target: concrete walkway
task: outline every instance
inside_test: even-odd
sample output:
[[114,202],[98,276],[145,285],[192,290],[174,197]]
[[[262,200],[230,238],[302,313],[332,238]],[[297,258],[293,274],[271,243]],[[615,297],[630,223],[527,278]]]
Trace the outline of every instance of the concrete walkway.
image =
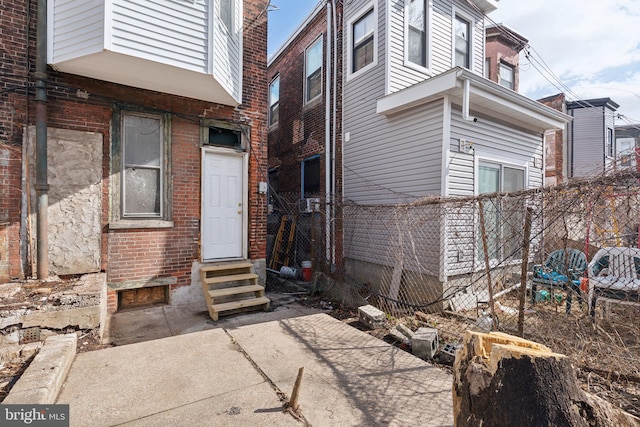
[[290,397],[299,367],[305,368],[299,400],[303,420],[314,426],[440,426],[453,424],[451,397],[452,378],[449,374],[411,355],[325,314],[315,314],[246,325],[233,325],[78,354],[56,403],[70,403],[71,426],[149,425],[198,426],[278,426],[301,425],[302,421],[283,411],[280,396]]

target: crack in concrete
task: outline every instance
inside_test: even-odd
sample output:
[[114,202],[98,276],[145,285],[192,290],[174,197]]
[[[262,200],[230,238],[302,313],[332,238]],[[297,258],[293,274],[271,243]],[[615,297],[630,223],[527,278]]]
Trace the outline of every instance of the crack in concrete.
[[223,330],[228,336],[231,342],[236,346],[238,350],[271,387],[276,393],[280,401],[283,402],[283,412],[287,412],[299,421],[302,421],[306,427],[313,427],[304,416],[299,408],[295,410],[288,405],[290,400],[286,393],[281,390],[268,376],[251,357],[242,347],[226,328],[222,328]]

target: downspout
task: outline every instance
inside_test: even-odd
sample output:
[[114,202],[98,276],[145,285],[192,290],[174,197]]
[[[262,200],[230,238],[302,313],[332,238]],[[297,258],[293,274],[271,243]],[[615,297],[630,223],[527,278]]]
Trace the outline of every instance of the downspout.
[[477,122],[478,118],[470,116],[470,79],[467,77],[463,77],[463,87],[462,114],[462,118],[467,121]]
[[333,121],[332,134],[332,191],[331,189],[333,199],[332,210],[332,214],[334,229],[332,237],[332,258],[334,265],[336,261],[336,204],[336,165],[336,143],[337,121],[336,115],[337,107],[337,51],[338,47],[337,39],[338,33],[336,11],[335,3],[332,3],[332,16],[334,33],[336,38],[333,49],[333,86],[332,117]]
[[37,11],[37,30],[36,71],[34,75],[36,82],[36,118],[36,147],[35,151],[36,161],[36,181],[35,186],[37,198],[37,279],[45,279],[49,277],[48,240],[48,192],[47,169],[47,90],[46,86],[47,74],[47,0],[38,0]]
[[326,69],[325,78],[326,76],[325,89],[325,259],[333,263],[331,247],[331,227],[332,223],[331,218],[331,157],[332,150],[331,137],[331,118],[330,114],[331,110],[331,58],[332,42],[331,19],[331,1],[327,0],[326,5],[327,42],[326,51]]

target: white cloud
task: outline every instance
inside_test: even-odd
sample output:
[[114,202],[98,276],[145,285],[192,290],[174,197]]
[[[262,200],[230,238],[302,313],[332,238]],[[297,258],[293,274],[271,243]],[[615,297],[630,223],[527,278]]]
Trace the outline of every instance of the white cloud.
[[640,121],[640,54],[640,0],[537,0],[533,1],[513,0],[500,0],[498,10],[489,15],[493,21],[505,24],[529,40],[529,44],[533,47],[531,60],[521,56],[520,92],[533,98],[539,98],[561,92],[540,73],[545,63],[562,82],[567,85],[575,96],[569,95],[574,100],[576,96],[583,99],[608,97],[621,105],[617,112]]

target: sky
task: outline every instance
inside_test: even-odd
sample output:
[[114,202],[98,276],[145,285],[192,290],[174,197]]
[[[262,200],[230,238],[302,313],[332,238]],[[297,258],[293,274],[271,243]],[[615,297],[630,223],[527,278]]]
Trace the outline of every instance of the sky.
[[[640,0],[499,0],[498,9],[487,16],[496,23],[503,23],[529,40],[530,59],[521,54],[520,71],[520,92],[534,100],[564,92],[570,100],[601,98],[608,97],[621,106],[616,111],[625,118],[616,120],[617,125],[640,123]],[[272,0],[269,14],[268,55],[272,55],[321,0]]]

